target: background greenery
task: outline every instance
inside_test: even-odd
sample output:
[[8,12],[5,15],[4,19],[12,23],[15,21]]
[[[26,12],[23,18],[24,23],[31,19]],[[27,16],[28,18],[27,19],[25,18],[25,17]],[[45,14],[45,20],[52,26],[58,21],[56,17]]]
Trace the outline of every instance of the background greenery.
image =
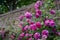
[[32,3],[37,1],[35,0],[0,0],[0,14],[2,14],[9,11],[19,8],[25,5],[31,4]]

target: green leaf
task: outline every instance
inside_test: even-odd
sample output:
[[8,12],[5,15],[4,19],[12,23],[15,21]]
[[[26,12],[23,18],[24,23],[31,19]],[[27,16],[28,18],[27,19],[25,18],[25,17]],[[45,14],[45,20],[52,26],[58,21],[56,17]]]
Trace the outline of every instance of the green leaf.
[[2,40],[2,36],[0,34],[0,40]]

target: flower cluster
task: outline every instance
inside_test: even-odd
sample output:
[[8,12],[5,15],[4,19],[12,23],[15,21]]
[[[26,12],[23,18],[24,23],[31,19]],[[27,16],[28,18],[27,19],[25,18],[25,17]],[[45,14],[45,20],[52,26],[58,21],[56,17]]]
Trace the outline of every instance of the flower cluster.
[[[60,37],[60,32],[57,31],[56,26],[55,20],[53,18],[49,18],[49,15],[46,17],[46,15],[48,13],[48,14],[52,15],[56,14],[56,11],[53,9],[49,10],[49,12],[48,12],[44,13],[43,10],[40,8],[43,6],[43,2],[41,1],[37,1],[34,6],[35,10],[35,12],[34,13],[36,14],[32,14],[31,12],[27,11],[23,14],[25,15],[20,15],[19,18],[20,23],[19,24],[19,29],[21,29],[21,33],[19,30],[19,35],[17,32],[18,37],[16,38],[16,36],[13,32],[10,36],[10,37],[12,40],[16,39],[15,38],[18,40],[42,40],[40,39],[45,40],[47,39],[48,40],[48,38],[50,38],[50,36],[52,36],[56,37],[54,36],[59,35]],[[5,33],[4,28],[3,28],[0,33],[1,33],[2,38],[6,37],[4,35]],[[44,14],[46,14],[44,15],[42,14]],[[53,40],[53,39],[52,38],[52,40]]]
[[56,26],[56,25],[53,19],[48,20],[50,19],[46,20],[45,20],[44,24],[47,26],[53,27]]
[[[43,24],[41,23],[40,20],[37,21],[34,21],[34,20],[40,19],[41,17],[43,18],[42,15],[43,15],[43,13],[41,9],[38,8],[41,7],[43,5],[43,2],[42,1],[38,1],[35,3],[34,8],[35,8],[35,14],[33,14],[31,12],[28,12],[28,11],[24,13],[24,17],[26,19],[26,23],[25,23],[27,25],[23,26],[25,24],[23,23],[22,28],[21,28],[23,30],[22,33],[19,35],[18,40],[23,40],[23,37],[25,40],[33,40],[34,39],[34,40],[40,40],[41,38],[42,40],[46,40],[49,37],[50,34],[58,34],[59,35],[59,33],[57,33],[57,31],[56,31],[57,29],[56,29],[56,23],[55,23],[54,19],[50,19],[48,18],[46,19],[46,17],[44,19],[41,20],[43,21]],[[56,13],[55,10],[54,10],[53,9],[49,11],[50,14],[52,14],[52,15]],[[52,32],[50,32],[49,30],[45,29],[47,27],[52,29]],[[22,19],[23,22],[23,16],[19,18]],[[44,26],[46,27],[43,29]],[[42,28],[43,30],[41,30]],[[34,19],[32,20],[32,19]],[[24,21],[25,22],[25,21]],[[26,23],[27,23],[27,24]],[[56,30],[55,30],[56,29]],[[39,30],[39,31],[38,30]],[[41,30],[41,31],[40,30]]]

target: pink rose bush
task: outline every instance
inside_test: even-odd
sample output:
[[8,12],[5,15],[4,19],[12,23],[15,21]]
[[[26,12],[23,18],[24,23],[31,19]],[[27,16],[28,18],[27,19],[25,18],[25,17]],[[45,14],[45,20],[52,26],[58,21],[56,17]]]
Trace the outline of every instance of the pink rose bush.
[[[43,2],[42,1],[37,1],[34,6],[35,9],[35,12],[34,12],[35,14],[32,13],[28,11],[25,12],[24,15],[20,15],[18,19],[19,19],[20,23],[19,23],[19,29],[22,29],[19,31],[19,33],[16,34],[16,35],[14,33],[12,35],[10,35],[10,38],[13,40],[16,38],[16,40],[53,40],[56,36],[60,36],[60,32],[59,31],[57,31],[58,29],[57,29],[57,23],[55,22],[55,19],[49,17],[51,17],[51,15],[55,15],[56,14],[56,11],[54,9],[49,10],[49,11],[47,10],[47,12],[44,13],[43,9],[40,8],[43,6]],[[1,34],[3,39],[4,38],[4,30],[1,31]],[[16,35],[18,35],[17,38],[16,38]],[[46,16],[48,16],[46,17]],[[44,8],[45,9],[45,8]],[[46,11],[46,10],[45,10]],[[48,15],[47,15],[48,14]],[[50,16],[49,15],[50,15]],[[21,32],[20,32],[21,31]]]
[[[43,18],[43,11],[41,9],[39,9],[39,7],[42,7],[43,3],[42,1],[37,1],[34,6],[35,9],[35,14],[32,14],[31,12],[28,12],[28,11],[24,13],[24,15],[25,17],[24,18],[26,18],[26,22],[27,24],[25,24],[25,26],[23,26],[24,24],[22,25],[23,29],[22,29],[23,31],[22,31],[22,34],[19,35],[23,35],[18,37],[19,38],[20,37],[21,38],[21,40],[23,40],[23,37],[25,40],[40,40],[41,38],[42,40],[47,40],[51,34],[53,37],[54,35],[59,35],[59,33],[57,32],[57,29],[56,29],[56,23],[55,23],[55,20],[53,18],[51,19],[51,18],[46,18],[45,16],[44,19],[42,19],[42,22],[40,21],[41,16]],[[55,10],[52,9],[52,10],[49,11],[49,13],[53,15],[53,14],[56,14]],[[43,27],[45,27],[44,29]],[[43,21],[43,24],[42,24]],[[45,15],[46,16],[46,14]],[[32,20],[32,19],[34,19]],[[34,20],[36,20],[34,21]],[[23,18],[22,19],[23,19]],[[22,20],[23,21],[23,20]],[[53,34],[53,35],[52,35]]]
[[[41,7],[42,7],[43,3],[42,1],[37,1],[34,6],[35,10],[35,14],[31,14],[33,13],[27,11],[27,12],[24,13],[25,18],[24,16],[25,19],[26,17],[26,21],[27,25],[26,23],[24,27],[23,25],[25,24],[22,25],[23,29],[21,30],[25,30],[21,32],[24,32],[23,36],[24,37],[20,39],[23,40],[23,38],[26,40],[42,40],[40,39],[45,40],[46,40],[51,37],[49,37],[50,35],[54,36],[55,35],[59,35],[59,34],[56,28],[56,24],[54,19],[52,17],[52,19],[48,17],[46,18],[45,16],[43,20],[42,18],[42,21],[40,21],[41,16],[43,18],[43,14],[44,14],[42,10],[38,8]],[[53,15],[54,14],[56,14],[55,9],[54,11],[53,9],[48,12]],[[43,21],[43,25],[42,23]],[[45,15],[46,17],[46,14]],[[22,19],[22,21],[23,21],[23,20]],[[44,27],[46,28],[43,28]],[[52,34],[53,34],[54,35],[52,35]],[[29,35],[30,35],[30,36],[29,37]],[[20,37],[21,37],[21,36],[20,35]],[[18,36],[18,38],[19,38],[19,37]]]

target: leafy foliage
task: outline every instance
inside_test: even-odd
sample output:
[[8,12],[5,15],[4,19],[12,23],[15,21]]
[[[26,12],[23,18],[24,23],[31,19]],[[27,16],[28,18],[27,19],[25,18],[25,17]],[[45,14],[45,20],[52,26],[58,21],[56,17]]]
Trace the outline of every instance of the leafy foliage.
[[31,4],[32,3],[37,1],[35,0],[0,0],[0,14],[2,14],[9,11],[19,8],[25,5]]

